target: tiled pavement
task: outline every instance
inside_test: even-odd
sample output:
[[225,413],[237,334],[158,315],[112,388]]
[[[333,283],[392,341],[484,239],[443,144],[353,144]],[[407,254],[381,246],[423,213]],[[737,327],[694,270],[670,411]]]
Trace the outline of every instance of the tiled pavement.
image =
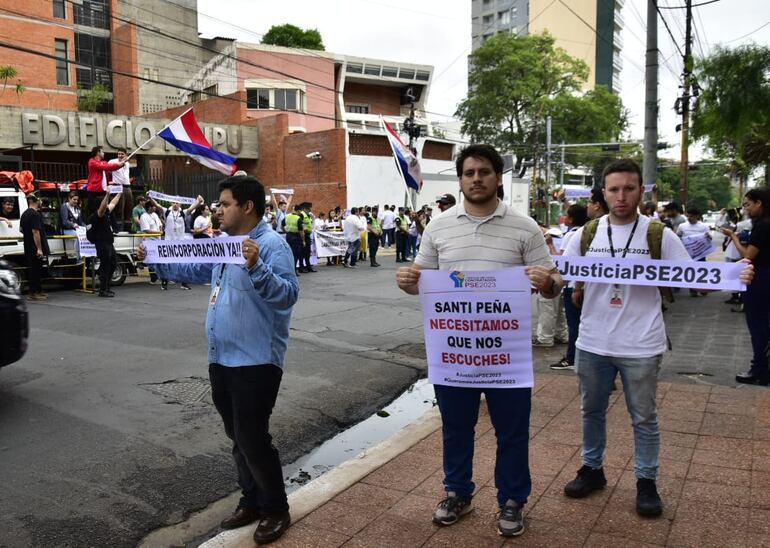
[[493,473],[496,438],[484,409],[479,422],[474,463],[475,510],[452,527],[439,528],[431,523],[432,511],[443,494],[440,431],[436,431],[297,522],[274,547],[313,547],[506,546],[605,546],[770,547],[770,390],[759,388],[737,389],[710,385],[660,383],[658,396],[662,437],[659,489],[666,509],[660,519],[642,519],[634,513],[635,483],[633,468],[633,437],[622,393],[613,394],[608,415],[608,446],[605,467],[609,487],[583,500],[566,499],[561,490],[580,466],[581,423],[575,376],[567,374],[539,374],[532,408],[530,452],[533,492],[525,511],[526,533],[508,541],[496,535],[496,503]]

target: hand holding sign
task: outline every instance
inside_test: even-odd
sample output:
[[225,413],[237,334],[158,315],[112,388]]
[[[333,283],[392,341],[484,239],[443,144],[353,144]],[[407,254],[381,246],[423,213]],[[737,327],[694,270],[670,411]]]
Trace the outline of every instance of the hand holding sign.
[[257,263],[259,258],[259,247],[257,243],[253,240],[249,238],[243,241],[241,245],[242,249],[243,255],[246,261],[245,265],[247,270],[249,270],[254,267]]
[[408,294],[415,295],[419,294],[418,284],[421,275],[421,271],[419,268],[411,267],[402,267],[397,270],[396,280],[397,278],[397,284],[400,289]]
[[137,260],[141,262],[143,262],[145,258],[146,254],[146,251],[143,243],[140,243],[140,244],[137,249]]

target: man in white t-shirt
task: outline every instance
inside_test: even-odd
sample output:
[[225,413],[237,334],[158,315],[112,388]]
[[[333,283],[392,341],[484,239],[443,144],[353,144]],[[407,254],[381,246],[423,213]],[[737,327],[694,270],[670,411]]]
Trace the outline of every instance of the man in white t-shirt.
[[[687,208],[686,215],[687,221],[678,225],[676,229],[676,234],[683,239],[690,237],[704,237],[711,239],[709,226],[701,221],[701,213],[696,207]],[[688,291],[692,297],[696,297],[700,295],[706,296],[708,292],[691,289]],[[705,257],[702,257],[699,261],[705,261]]]
[[[139,224],[140,232],[146,234],[150,233],[154,234],[163,232],[163,226],[156,212],[157,206],[151,202],[145,206],[145,210],[140,217]],[[150,283],[153,284],[157,283],[158,278],[153,267],[148,265],[148,269],[150,274]],[[161,287],[163,290],[167,290],[167,280],[161,280]],[[157,240],[158,236],[150,236],[145,239]]]
[[124,161],[127,157],[127,152],[125,148],[117,148],[117,158],[109,160],[107,164],[117,164],[124,162],[121,167],[111,172],[113,185],[121,185],[123,188],[123,194],[119,206],[120,211],[116,212],[116,216],[120,219],[122,231],[128,231],[132,224],[131,214],[134,202],[132,192],[130,185],[130,167],[129,163]]
[[382,213],[381,225],[383,232],[383,247],[391,247],[395,242],[395,230],[396,226],[395,221],[396,217],[395,206],[390,206],[390,209],[385,209]]
[[343,261],[343,266],[347,268],[356,268],[356,263],[358,259],[358,255],[360,248],[360,243],[361,233],[366,225],[362,223],[358,215],[358,208],[353,207],[350,211],[350,214],[342,221],[343,235],[348,245]]
[[[659,463],[660,438],[656,404],[657,376],[663,354],[667,347],[660,295],[657,287],[598,283],[589,283],[573,288],[573,302],[582,308],[575,362],[582,399],[583,431],[582,466],[575,479],[565,486],[565,495],[574,498],[582,498],[607,485],[603,470],[608,402],[616,373],[620,374],[634,431],[637,487],[636,512],[653,518],[662,514],[662,505],[656,486]],[[599,218],[594,237],[586,251],[585,256],[650,259],[647,234],[651,219],[637,212],[643,193],[641,169],[632,160],[617,160],[606,167],[603,176],[603,192],[610,214]],[[691,260],[682,243],[669,228],[662,232],[661,259],[686,261]],[[570,240],[563,255],[581,255],[582,227]]]

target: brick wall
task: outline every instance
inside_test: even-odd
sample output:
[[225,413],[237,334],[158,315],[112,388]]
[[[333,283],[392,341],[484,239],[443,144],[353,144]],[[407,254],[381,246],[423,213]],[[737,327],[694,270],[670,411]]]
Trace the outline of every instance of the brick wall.
[[344,91],[343,98],[345,104],[362,104],[370,106],[369,114],[401,115],[400,102],[400,88],[380,85],[370,85],[351,82],[346,82]]
[[[136,74],[140,72],[138,68],[136,44],[137,40],[136,27],[126,24],[114,27],[113,34],[114,40],[111,40],[112,46],[112,64],[115,71],[123,72],[129,74]],[[139,87],[140,81],[134,78],[113,74],[113,81],[114,109],[117,115],[134,115],[139,114]]]
[[450,143],[445,143],[428,140],[424,143],[421,156],[426,159],[453,161],[453,145]]
[[393,153],[386,136],[363,134],[350,134],[350,154],[355,155],[380,156],[392,156]]

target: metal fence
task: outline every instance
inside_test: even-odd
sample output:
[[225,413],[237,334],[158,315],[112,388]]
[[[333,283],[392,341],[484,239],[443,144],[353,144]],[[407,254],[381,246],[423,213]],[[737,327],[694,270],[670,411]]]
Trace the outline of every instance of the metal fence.
[[40,162],[23,161],[22,166],[22,170],[30,170],[38,180],[60,183],[66,183],[87,178],[87,166],[83,163]]

